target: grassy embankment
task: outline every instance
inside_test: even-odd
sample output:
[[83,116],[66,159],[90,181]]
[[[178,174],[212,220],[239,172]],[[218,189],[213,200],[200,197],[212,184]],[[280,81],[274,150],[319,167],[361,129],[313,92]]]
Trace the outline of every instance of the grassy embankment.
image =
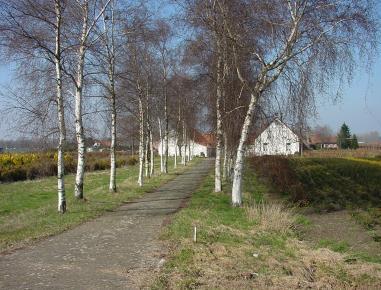
[[288,200],[310,206],[314,211],[327,212],[345,209],[349,211],[354,218],[367,229],[375,241],[381,242],[381,157],[365,158],[282,158],[266,157],[268,158],[254,159],[252,162],[258,173],[273,185],[273,190],[279,193]]
[[[317,246],[302,240],[297,229],[301,226],[308,226],[310,222],[305,216],[296,213],[295,209],[280,204],[276,201],[266,200],[269,189],[258,180],[253,170],[246,170],[245,181],[245,208],[231,208],[230,197],[227,193],[213,194],[213,179],[210,175],[197,192],[192,196],[189,206],[177,214],[172,223],[165,230],[163,238],[169,241],[173,249],[164,268],[153,285],[153,289],[184,288],[263,289],[274,288],[283,289],[327,287],[337,289],[360,286],[367,289],[381,287],[381,264],[368,262],[372,258],[352,251],[346,244],[322,239]],[[194,224],[198,230],[198,242],[193,244],[192,233]]]
[[[4,250],[22,246],[34,240],[56,234],[113,209],[127,201],[153,189],[170,180],[185,169],[181,164],[177,170],[173,170],[173,160],[170,160],[169,167],[170,171],[169,175],[158,175],[150,179],[145,179],[145,184],[141,189],[137,184],[137,178],[138,170],[137,166],[129,166],[117,169],[117,180],[118,192],[114,194],[108,193],[109,171],[101,171],[86,173],[85,178],[84,191],[86,200],[82,202],[77,200],[73,197],[74,187],[74,175],[65,176],[68,212],[63,215],[57,213],[56,177],[51,177],[34,180],[0,184],[0,252]],[[195,159],[192,164],[199,161]],[[155,170],[159,170],[158,165]]]
[[369,158],[365,159],[355,158],[292,158],[272,157],[253,158],[251,161],[252,167],[272,186],[274,190],[290,200],[304,205],[311,206],[317,210],[328,211],[363,207],[364,208],[381,204],[381,161],[376,158]]

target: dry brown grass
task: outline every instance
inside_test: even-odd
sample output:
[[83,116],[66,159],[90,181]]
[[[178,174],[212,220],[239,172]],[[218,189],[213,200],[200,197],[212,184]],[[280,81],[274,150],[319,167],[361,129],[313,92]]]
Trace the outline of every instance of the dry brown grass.
[[[253,246],[248,243],[233,245],[219,243],[209,244],[193,244],[189,241],[182,241],[182,248],[192,249],[192,259],[185,269],[175,268],[169,272],[161,274],[161,286],[157,279],[153,289],[160,289],[381,289],[381,266],[377,264],[358,262],[349,263],[345,261],[345,256],[327,249],[313,249],[307,243],[293,239],[288,239],[285,246],[286,250],[280,250],[268,245]],[[253,253],[259,253],[258,257],[253,257]]]
[[271,203],[262,202],[258,203],[253,203],[244,207],[247,216],[250,221],[258,222],[258,227],[256,228],[262,231],[281,233],[279,234],[285,234],[290,232],[294,225],[295,218],[294,211],[281,203]]

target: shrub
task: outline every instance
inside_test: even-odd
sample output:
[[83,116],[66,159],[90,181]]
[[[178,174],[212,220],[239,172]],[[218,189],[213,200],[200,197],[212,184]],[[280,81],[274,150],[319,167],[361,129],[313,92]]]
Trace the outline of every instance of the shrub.
[[[57,154],[54,152],[47,152],[45,153],[8,153],[0,154],[0,181],[5,182],[19,181],[20,180],[41,178],[47,176],[53,176],[57,174]],[[93,152],[86,155],[86,171],[103,170],[110,168],[109,152]],[[75,153],[71,152],[65,152],[64,158],[65,174],[73,173],[76,172],[76,164],[77,158]],[[116,166],[119,167],[124,166],[127,164],[132,166],[139,162],[135,156],[127,156],[121,152],[117,153]]]
[[2,182],[20,181],[25,180],[27,177],[27,173],[26,169],[18,166],[19,167],[15,167],[2,170],[0,177]]
[[127,165],[132,166],[137,164],[138,163],[138,159],[134,156],[130,156],[130,158],[129,156],[126,162]]

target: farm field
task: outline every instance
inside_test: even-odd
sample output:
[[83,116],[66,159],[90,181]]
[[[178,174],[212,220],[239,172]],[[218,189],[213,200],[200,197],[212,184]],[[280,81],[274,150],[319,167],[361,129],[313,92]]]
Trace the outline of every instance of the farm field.
[[[65,179],[68,210],[64,215],[57,214],[57,208],[56,177],[49,177],[40,179],[0,184],[0,251],[16,248],[41,238],[56,234],[113,209],[125,202],[152,190],[173,178],[186,168],[180,165],[177,170],[173,170],[173,160],[170,159],[169,168],[171,169],[168,175],[157,175],[150,179],[147,178],[144,186],[140,188],[137,183],[138,169],[136,165],[117,169],[117,179],[118,193],[110,194],[108,190],[109,180],[109,171],[98,171],[86,173],[84,191],[85,201],[81,202],[74,199],[74,175],[67,175]],[[197,158],[190,165],[197,163]]]
[[[378,159],[332,159],[299,158],[274,160],[269,158],[268,160],[249,160],[244,178],[245,206],[241,208],[231,208],[229,192],[217,194],[213,192],[213,176],[209,176],[199,190],[192,198],[188,208],[181,211],[163,233],[162,238],[171,244],[173,250],[164,269],[156,279],[154,289],[181,288],[200,288],[259,289],[274,288],[285,289],[325,287],[335,289],[357,288],[374,289],[381,287],[381,245],[375,234],[375,229],[379,224],[380,212],[377,206],[381,181],[378,177],[381,170]],[[194,244],[192,228],[197,225],[198,239]],[[258,164],[262,165],[261,171],[253,168]],[[339,197],[337,203],[331,204],[335,197]],[[295,188],[299,190],[298,194],[292,194]],[[354,186],[356,191],[351,193],[350,188]],[[360,198],[355,197],[360,193],[364,193]],[[273,171],[269,170],[271,160]],[[291,180],[286,184],[281,184],[286,180]]]

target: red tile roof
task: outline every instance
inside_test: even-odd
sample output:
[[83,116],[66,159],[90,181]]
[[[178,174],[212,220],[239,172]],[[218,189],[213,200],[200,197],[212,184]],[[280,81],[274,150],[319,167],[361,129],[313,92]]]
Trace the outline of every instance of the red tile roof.
[[202,133],[194,129],[191,136],[190,137],[195,143],[203,145],[209,147],[215,147],[216,145],[216,137],[214,133]]

